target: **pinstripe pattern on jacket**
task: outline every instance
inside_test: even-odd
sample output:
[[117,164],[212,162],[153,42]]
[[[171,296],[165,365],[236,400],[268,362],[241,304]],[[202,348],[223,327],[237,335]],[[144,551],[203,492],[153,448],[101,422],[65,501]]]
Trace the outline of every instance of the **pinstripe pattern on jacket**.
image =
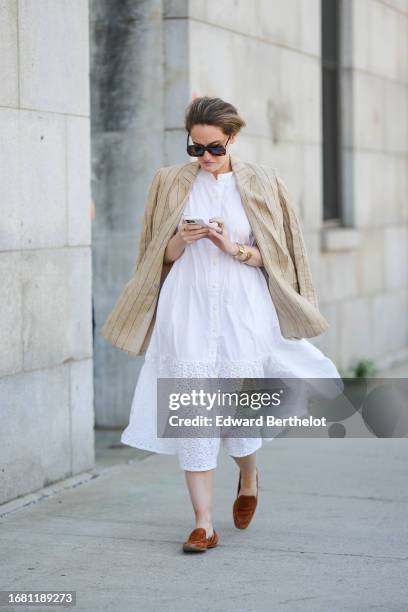
[[[262,270],[266,278],[270,294],[276,309],[282,334],[286,338],[305,338],[317,336],[328,329],[329,324],[320,312],[301,227],[289,200],[288,190],[274,167],[246,162],[231,154],[231,164],[244,207],[255,238],[255,245],[259,248],[264,264]],[[147,349],[155,321],[157,303],[161,287],[173,264],[163,264],[164,252],[168,242],[176,230],[184,209],[196,175],[200,167],[198,161],[158,168],[153,178],[148,194],[143,217],[137,258],[134,272],[117,299],[101,330],[101,334],[114,346],[132,355],[143,355]]]

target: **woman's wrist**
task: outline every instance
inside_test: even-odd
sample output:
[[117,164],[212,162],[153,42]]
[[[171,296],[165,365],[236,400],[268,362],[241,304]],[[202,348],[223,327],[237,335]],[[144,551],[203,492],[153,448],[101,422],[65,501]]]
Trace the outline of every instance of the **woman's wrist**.
[[237,242],[231,243],[229,253],[229,254],[234,257],[238,254],[239,250],[239,247]]
[[234,252],[231,253],[234,258],[237,259],[242,262],[246,262],[251,258],[253,254],[251,250],[249,249],[250,245],[247,245],[239,242],[235,242],[234,244],[235,248],[234,247]]
[[172,263],[181,257],[185,249],[186,244],[181,236],[180,230],[178,230],[173,236],[170,240],[165,250],[164,261],[166,263]]
[[183,240],[181,232],[181,228],[180,228],[173,237],[176,242],[177,248],[181,249],[183,251],[186,246],[186,242]]

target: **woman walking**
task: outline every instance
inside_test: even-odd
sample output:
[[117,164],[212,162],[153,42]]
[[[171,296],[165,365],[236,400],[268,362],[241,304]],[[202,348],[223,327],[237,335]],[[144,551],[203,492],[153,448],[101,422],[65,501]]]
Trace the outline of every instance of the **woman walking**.
[[[212,521],[213,473],[216,467],[220,443],[239,467],[237,494],[232,511],[235,527],[247,528],[258,505],[258,472],[255,454],[262,445],[262,438],[226,437],[165,438],[157,436],[156,378],[272,378],[281,376],[297,378],[341,378],[334,363],[305,338],[319,335],[329,327],[319,310],[301,230],[293,210],[289,204],[285,186],[273,168],[241,161],[230,153],[244,122],[233,105],[218,98],[203,97],[192,100],[185,113],[187,151],[196,161],[160,168],[152,181],[145,210],[135,273],[124,289],[101,332],[112,344],[132,355],[146,355],[135,389],[129,422],[121,437],[124,444],[160,453],[177,454],[180,467],[184,471],[195,517],[195,526],[182,546],[185,552],[203,552],[217,544],[219,538]],[[191,224],[184,222],[185,216],[201,222]]]

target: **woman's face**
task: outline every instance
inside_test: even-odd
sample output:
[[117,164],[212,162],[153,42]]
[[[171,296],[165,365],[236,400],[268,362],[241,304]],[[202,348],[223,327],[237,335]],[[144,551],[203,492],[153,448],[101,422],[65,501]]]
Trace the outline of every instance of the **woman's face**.
[[198,162],[202,168],[213,173],[225,172],[229,170],[229,165],[230,145],[235,141],[236,135],[231,135],[231,137],[225,134],[220,127],[206,124],[195,124],[190,131],[191,140],[196,144],[208,145],[211,144],[220,144],[225,145],[229,137],[229,140],[226,149],[226,154],[222,156],[211,155],[207,150],[202,157],[197,157]]

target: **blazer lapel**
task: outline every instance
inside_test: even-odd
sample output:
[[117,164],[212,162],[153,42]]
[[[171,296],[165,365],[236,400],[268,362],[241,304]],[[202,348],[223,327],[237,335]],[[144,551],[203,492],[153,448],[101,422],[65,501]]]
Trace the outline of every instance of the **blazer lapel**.
[[[278,206],[276,201],[272,202],[257,174],[252,168],[250,164],[246,163],[235,157],[231,156],[231,164],[236,177],[237,187],[240,194],[242,203],[248,218],[255,240],[263,258],[268,257],[268,253],[271,249],[271,242],[273,242],[275,250],[279,251],[279,258],[280,262],[285,264],[290,256],[282,243],[280,236],[276,228],[279,225],[277,219],[274,218],[274,211]],[[275,200],[276,196],[274,192],[273,199]],[[265,263],[266,268],[270,267]]]
[[178,218],[182,212],[188,196],[192,188],[195,178],[200,167],[198,161],[188,163],[182,167],[177,179],[168,204],[171,215]]
[[270,256],[271,247],[278,252],[278,259],[281,265],[286,265],[289,258],[289,254],[282,240],[278,230],[279,224],[279,206],[276,201],[276,195],[275,191],[267,192],[264,183],[250,165],[235,158],[231,165],[236,168],[235,172],[237,183],[237,187],[240,194],[242,203],[257,244],[263,258]]

